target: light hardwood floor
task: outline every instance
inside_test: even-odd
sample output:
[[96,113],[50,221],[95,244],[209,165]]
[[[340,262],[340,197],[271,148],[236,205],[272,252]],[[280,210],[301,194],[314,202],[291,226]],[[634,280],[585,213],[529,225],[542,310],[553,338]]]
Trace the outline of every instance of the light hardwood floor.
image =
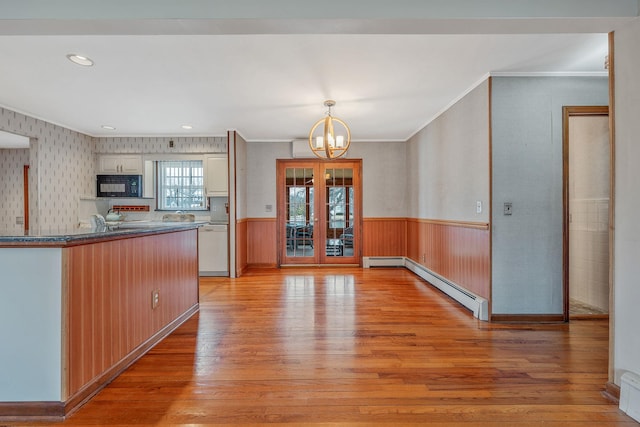
[[146,355],[60,426],[217,425],[300,425],[373,426],[387,425],[474,426],[637,426],[601,394],[607,381],[608,325],[606,320],[573,320],[570,324],[522,325],[491,324],[474,319],[471,313],[405,269],[314,269],[253,270],[236,280],[214,278],[200,280],[201,311]]

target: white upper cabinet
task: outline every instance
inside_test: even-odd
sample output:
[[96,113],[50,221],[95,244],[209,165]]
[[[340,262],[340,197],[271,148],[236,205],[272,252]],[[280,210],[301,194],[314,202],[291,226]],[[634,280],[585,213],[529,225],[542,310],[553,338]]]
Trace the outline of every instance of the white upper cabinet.
[[227,154],[220,154],[216,155],[205,155],[205,168],[206,190],[207,197],[211,197],[228,196],[228,158]]
[[141,155],[101,155],[98,160],[98,174],[115,174],[138,175],[143,174],[143,164]]

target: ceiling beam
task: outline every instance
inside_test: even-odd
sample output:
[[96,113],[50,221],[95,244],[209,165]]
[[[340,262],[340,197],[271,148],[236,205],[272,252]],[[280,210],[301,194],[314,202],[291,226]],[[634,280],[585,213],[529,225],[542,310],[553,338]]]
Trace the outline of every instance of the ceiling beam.
[[609,32],[639,16],[639,0],[392,0],[324,0],[320,8],[316,1],[299,0],[154,0],[62,0],[0,0],[0,35],[121,35],[238,34],[463,34],[560,33]]

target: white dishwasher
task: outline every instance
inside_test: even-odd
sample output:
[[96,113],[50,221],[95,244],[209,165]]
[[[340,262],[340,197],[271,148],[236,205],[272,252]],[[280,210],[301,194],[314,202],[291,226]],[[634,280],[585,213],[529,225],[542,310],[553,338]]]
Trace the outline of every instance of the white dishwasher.
[[228,267],[228,225],[224,224],[207,224],[199,228],[198,233],[199,271],[200,276],[228,276],[229,272]]

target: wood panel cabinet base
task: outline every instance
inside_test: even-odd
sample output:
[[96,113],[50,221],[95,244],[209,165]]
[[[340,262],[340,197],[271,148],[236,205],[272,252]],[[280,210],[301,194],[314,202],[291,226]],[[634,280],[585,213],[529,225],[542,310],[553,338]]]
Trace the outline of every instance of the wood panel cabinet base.
[[61,422],[87,402],[124,371],[128,368],[157,344],[179,327],[183,323],[199,311],[199,303],[196,303],[184,313],[136,348],[120,361],[91,382],[87,384],[65,402],[22,402],[0,403],[0,422],[23,422],[28,421],[33,422],[38,421]]

